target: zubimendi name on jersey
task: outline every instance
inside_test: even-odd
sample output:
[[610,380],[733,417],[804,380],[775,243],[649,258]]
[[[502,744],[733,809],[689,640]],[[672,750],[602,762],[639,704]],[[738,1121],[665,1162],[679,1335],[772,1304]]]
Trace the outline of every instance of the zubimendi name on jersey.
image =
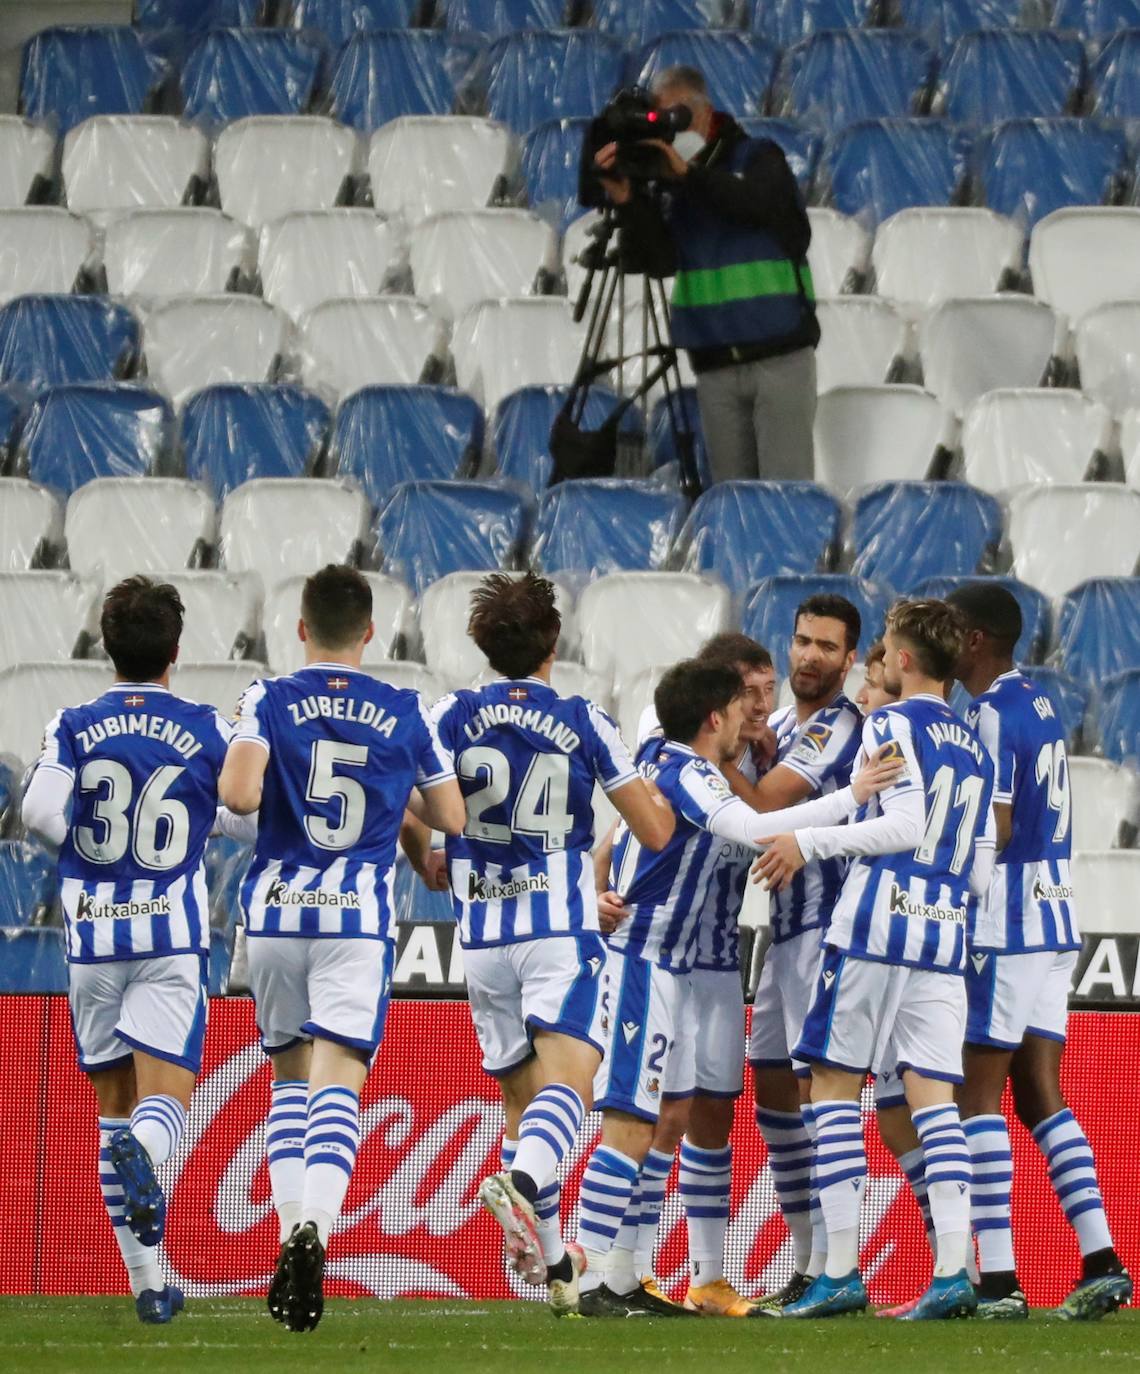
[[137,736],[170,746],[186,760],[194,758],[203,749],[202,741],[181,723],[161,716],[143,713],[136,715],[111,715],[75,731],[75,740],[82,754],[89,754],[109,740],[121,737]]

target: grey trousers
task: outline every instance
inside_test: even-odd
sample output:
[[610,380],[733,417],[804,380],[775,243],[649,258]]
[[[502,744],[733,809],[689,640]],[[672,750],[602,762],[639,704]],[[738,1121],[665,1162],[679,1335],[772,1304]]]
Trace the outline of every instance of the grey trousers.
[[806,348],[768,359],[714,369],[697,375],[696,391],[713,483],[734,479],[811,480],[814,476],[813,426],[816,408],[816,366],[814,349]]

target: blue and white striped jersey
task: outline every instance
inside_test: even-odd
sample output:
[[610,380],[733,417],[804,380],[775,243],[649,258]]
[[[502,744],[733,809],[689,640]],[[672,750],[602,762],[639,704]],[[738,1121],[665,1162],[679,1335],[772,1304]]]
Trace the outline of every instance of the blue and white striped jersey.
[[234,740],[257,742],[269,751],[253,858],[240,890],[247,931],[252,936],[395,938],[395,915],[392,902],[396,842],[408,799],[414,786],[426,789],[454,778],[451,755],[442,746],[418,692],[393,687],[358,670],[335,664],[310,664],[292,675],[256,681],[242,697]]
[[214,708],[185,700],[154,684],[118,684],[90,703],[60,711],[47,727],[37,769],[55,769],[73,781],[71,816],[58,860],[69,961],[81,963],[134,959],[180,953],[202,953],[208,949],[209,907],[202,859],[217,809],[217,784],[232,726]]
[[968,887],[977,847],[993,845],[992,810],[993,766],[979,738],[938,697],[922,695],[875,710],[863,725],[862,754],[870,756],[882,747],[902,758],[907,766],[899,781],[861,808],[855,823],[881,814],[895,797],[921,787],[926,827],[921,842],[912,852],[853,858],[827,932],[827,942],[857,957],[917,968],[963,972],[977,904]]
[[[738,973],[740,962],[739,918],[749,867],[757,855],[754,849],[722,837],[719,841],[722,861],[717,868],[714,881],[708,886],[698,922],[694,968]],[[753,783],[757,781],[758,770],[751,749],[747,748],[735,765],[747,781]]]
[[466,801],[468,821],[461,836],[448,836],[446,847],[452,895],[463,946],[483,948],[548,936],[599,930],[591,845],[593,841],[593,790],[596,781],[607,793],[632,781],[637,773],[615,723],[601,709],[582,697],[562,697],[538,677],[514,680],[499,679],[478,690],[462,690],[441,699],[432,711],[442,742],[454,755],[457,775]]
[[[853,762],[859,750],[863,718],[857,707],[842,694],[829,705],[817,711],[802,724],[797,723],[795,704],[774,712],[768,722],[778,738],[775,765],[787,767],[811,785],[811,796],[828,795],[849,785]],[[773,943],[791,939],[806,930],[826,926],[841,888],[847,868],[846,858],[816,859],[803,866],[787,888],[771,896],[771,926]]]
[[968,707],[966,718],[987,748],[995,768],[994,802],[1012,807],[1010,841],[998,855],[989,892],[979,909],[973,942],[974,947],[1011,952],[1079,949],[1081,942],[1076,916],[1070,867],[1071,847],[1071,797],[1064,731],[1048,693],[1015,670],[1001,676]]

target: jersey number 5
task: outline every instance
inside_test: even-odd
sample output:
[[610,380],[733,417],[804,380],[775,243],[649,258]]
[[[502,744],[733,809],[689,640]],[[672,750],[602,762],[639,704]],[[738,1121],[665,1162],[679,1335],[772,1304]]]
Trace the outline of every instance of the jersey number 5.
[[359,841],[364,827],[366,799],[365,788],[354,777],[336,773],[337,766],[360,770],[368,765],[368,751],[366,747],[323,738],[312,745],[306,799],[311,802],[326,803],[340,801],[340,817],[335,825],[320,815],[306,814],[304,824],[309,838],[318,848],[340,851],[350,848]]
[[468,819],[463,833],[468,838],[507,846],[516,834],[540,837],[546,852],[564,851],[567,835],[573,827],[574,819],[568,812],[569,760],[563,755],[535,754],[519,787],[509,823],[484,820],[487,812],[507,802],[512,789],[510,760],[499,750],[484,746],[474,746],[464,751],[457,760],[458,776],[465,782],[484,781],[484,785],[466,797]]

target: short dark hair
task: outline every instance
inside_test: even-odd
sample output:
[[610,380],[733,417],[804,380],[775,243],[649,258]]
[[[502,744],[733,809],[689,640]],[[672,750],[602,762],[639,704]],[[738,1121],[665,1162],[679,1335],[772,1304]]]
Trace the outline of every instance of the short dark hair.
[[659,723],[666,738],[689,744],[696,738],[709,715],[715,711],[722,712],[743,690],[743,682],[738,671],[730,664],[710,663],[700,659],[690,659],[679,662],[668,669],[659,682],[654,695],[654,703]]
[[141,574],[121,580],[105,597],[101,614],[101,633],[104,646],[120,677],[132,682],[145,682],[160,679],[174,661],[183,628],[184,606],[179,593],[173,585],[154,581]]
[[919,666],[928,677],[945,682],[953,673],[964,646],[965,625],[957,609],[945,601],[936,599],[918,599],[897,601],[887,614],[886,631],[904,641],[914,653]]
[[841,621],[846,627],[847,652],[856,649],[861,634],[862,624],[860,612],[853,603],[841,595],[830,593],[820,593],[808,597],[797,607],[793,624],[794,628],[802,616],[828,617]]
[[884,662],[885,658],[885,645],[881,639],[877,639],[871,645],[866,652],[864,660],[865,670],[876,664]]
[[529,571],[520,577],[502,573],[489,574],[472,594],[468,633],[496,671],[509,678],[521,678],[533,674],[554,652],[561,629],[561,616],[557,608],[554,583]]
[[697,656],[702,662],[724,664],[735,667],[741,664],[747,669],[772,669],[774,665],[769,651],[756,640],[742,633],[728,631],[712,636],[698,651]]
[[355,569],[343,565],[330,564],[308,577],[303,588],[301,600],[301,618],[311,641],[329,650],[342,650],[354,644],[362,638],[372,620],[372,589],[366,578]]
[[1012,656],[1023,629],[1022,611],[1016,597],[1005,587],[999,584],[978,582],[955,588],[945,600],[958,611],[967,630],[978,630],[993,640],[998,648]]

